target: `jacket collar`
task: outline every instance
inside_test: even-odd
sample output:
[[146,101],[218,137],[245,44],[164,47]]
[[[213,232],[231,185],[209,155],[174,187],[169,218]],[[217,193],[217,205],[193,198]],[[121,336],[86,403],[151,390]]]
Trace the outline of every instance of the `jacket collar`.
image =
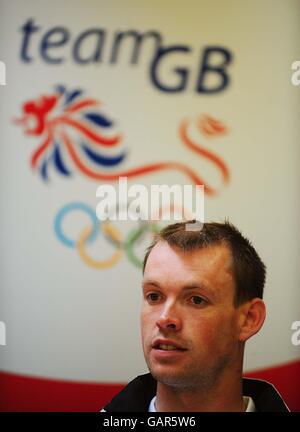
[[[150,373],[148,373],[137,377],[133,380],[104,407],[105,411],[112,412],[147,412],[148,410],[151,399],[155,396],[156,392],[157,383]],[[263,380],[249,379],[243,378],[243,394],[252,398],[258,412],[287,412],[289,410],[282,398],[273,385]]]

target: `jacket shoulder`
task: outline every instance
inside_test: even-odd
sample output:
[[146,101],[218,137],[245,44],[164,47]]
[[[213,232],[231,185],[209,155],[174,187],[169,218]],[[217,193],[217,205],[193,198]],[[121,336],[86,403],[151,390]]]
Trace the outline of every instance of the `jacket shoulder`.
[[157,383],[156,382],[150,373],[148,373],[137,377],[128,384],[104,407],[104,410],[108,412],[147,412],[151,399],[155,396],[156,392]]
[[249,378],[243,378],[243,394],[246,396],[251,396],[254,402],[257,411],[262,412],[289,412],[289,410],[283,399],[279,393],[273,385],[267,381]]

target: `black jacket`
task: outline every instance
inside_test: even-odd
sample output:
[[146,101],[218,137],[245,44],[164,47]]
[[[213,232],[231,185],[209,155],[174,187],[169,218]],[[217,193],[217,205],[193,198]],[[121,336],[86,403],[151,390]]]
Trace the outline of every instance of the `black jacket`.
[[[150,373],[136,377],[103,408],[108,412],[148,412],[150,402],[156,394],[157,383]],[[262,412],[286,412],[290,410],[288,408],[274,386],[267,382],[261,380],[249,379],[243,378],[243,394],[246,396],[250,396],[253,400],[257,411]]]

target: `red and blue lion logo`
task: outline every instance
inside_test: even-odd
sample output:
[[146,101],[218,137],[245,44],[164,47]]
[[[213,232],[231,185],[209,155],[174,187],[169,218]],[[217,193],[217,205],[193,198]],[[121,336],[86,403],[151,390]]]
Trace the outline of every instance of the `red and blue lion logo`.
[[[186,165],[180,162],[158,162],[112,173],[106,170],[110,167],[116,167],[121,164],[127,155],[126,151],[121,147],[122,135],[116,131],[115,123],[101,111],[101,104],[97,99],[85,97],[83,91],[79,89],[69,91],[63,86],[57,86],[53,94],[42,96],[36,100],[27,101],[23,105],[23,116],[14,122],[23,126],[26,134],[40,137],[41,141],[31,158],[31,165],[34,170],[39,170],[40,174],[45,181],[49,179],[49,167],[53,165],[62,176],[71,176],[75,168],[84,175],[94,180],[107,181],[117,180],[121,176],[130,178],[165,170],[177,170],[186,175],[191,183],[204,185],[206,194],[213,195],[218,192],[199,176],[196,172]],[[183,120],[179,127],[179,135],[185,146],[217,168],[222,178],[222,183],[226,184],[229,180],[229,170],[220,157],[211,151],[202,147],[192,139],[188,131],[189,121]],[[227,128],[219,121],[207,115],[203,115],[197,121],[198,131],[207,138],[216,137],[227,133]]]
[[38,169],[44,180],[48,180],[48,168],[52,163],[60,174],[67,176],[71,175],[71,168],[66,164],[67,154],[69,158],[80,171],[89,176],[93,177],[93,167],[118,165],[125,158],[125,152],[121,151],[116,155],[108,155],[103,151],[105,147],[110,148],[115,147],[121,142],[121,135],[115,134],[113,122],[101,113],[99,109],[100,104],[97,100],[84,97],[81,90],[68,91],[62,86],[58,86],[55,93],[51,95],[43,96],[37,101],[29,101],[23,104],[23,117],[15,122],[24,125],[26,134],[31,135],[41,136],[42,142],[31,158],[31,165],[33,169]]

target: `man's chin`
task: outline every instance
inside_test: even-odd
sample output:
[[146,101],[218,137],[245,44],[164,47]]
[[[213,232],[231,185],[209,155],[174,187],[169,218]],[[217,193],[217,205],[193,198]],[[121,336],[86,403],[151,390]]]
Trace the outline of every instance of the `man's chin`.
[[149,368],[150,372],[157,382],[158,382],[164,385],[175,388],[187,388],[191,386],[191,378],[177,371],[164,370],[162,370],[167,368],[159,367],[153,367]]

